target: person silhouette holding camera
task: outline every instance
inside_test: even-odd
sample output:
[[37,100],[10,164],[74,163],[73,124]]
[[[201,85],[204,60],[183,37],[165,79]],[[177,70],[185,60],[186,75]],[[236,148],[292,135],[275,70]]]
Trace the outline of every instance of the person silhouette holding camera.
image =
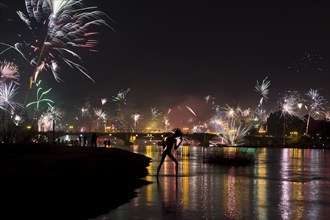
[[[178,176],[178,162],[174,156],[172,155],[171,151],[173,148],[174,146],[174,150],[178,150],[176,149],[181,145],[183,133],[180,128],[175,128],[172,130],[172,134],[168,134],[170,135],[164,137],[163,144],[164,150],[162,154],[161,160],[157,170],[157,178],[158,178],[159,173],[164,161],[167,155],[168,156],[170,157],[172,161],[174,161],[176,168],[175,166],[176,172],[176,179]],[[179,142],[177,141],[178,139],[179,141]]]

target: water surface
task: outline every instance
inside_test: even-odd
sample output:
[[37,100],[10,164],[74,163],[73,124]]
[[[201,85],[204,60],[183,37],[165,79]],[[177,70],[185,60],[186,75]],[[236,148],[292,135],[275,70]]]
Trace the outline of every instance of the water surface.
[[[161,149],[157,146],[122,146],[121,148],[150,157],[153,161],[148,168],[149,174],[145,179],[154,183],[142,187],[137,190],[138,196],[125,204],[105,215],[100,216],[95,219],[210,219],[327,219],[330,214],[330,150],[312,149],[275,149],[263,148],[255,149],[256,162],[253,166],[238,167],[213,165],[203,163],[203,155],[205,155],[205,148],[196,146],[184,146],[179,148],[175,155],[179,162],[179,178],[175,178],[175,165],[169,158],[165,160],[158,181],[156,177],[157,168],[161,154]],[[237,149],[225,149],[228,151]]]

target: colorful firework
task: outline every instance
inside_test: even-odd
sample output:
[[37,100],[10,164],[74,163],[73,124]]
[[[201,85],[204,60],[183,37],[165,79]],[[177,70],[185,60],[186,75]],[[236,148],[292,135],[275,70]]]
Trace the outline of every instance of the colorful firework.
[[29,63],[36,67],[36,69],[31,78],[31,82],[35,83],[41,71],[46,70],[51,70],[56,81],[60,81],[59,74],[60,69],[59,62],[65,63],[72,68],[76,68],[92,81],[94,81],[88,74],[86,69],[82,65],[81,57],[71,49],[79,47],[86,48],[92,52],[98,41],[91,38],[98,32],[90,32],[91,26],[105,25],[111,28],[105,20],[110,18],[104,13],[95,9],[97,7],[84,7],[81,0],[25,0],[27,15],[20,11],[16,12],[22,21],[26,24],[33,33],[34,41],[29,43],[24,42],[20,43],[16,43],[12,46],[4,43],[1,44],[8,47],[3,52],[13,48],[20,53]]
[[244,143],[244,138],[248,133],[251,128],[251,125],[245,126],[244,126],[240,123],[238,118],[232,117],[231,114],[228,118],[226,114],[225,117],[219,116],[214,116],[211,120],[211,124],[217,132],[219,137],[221,138],[223,143],[229,146],[235,146],[240,145]]
[[14,80],[14,82],[18,84],[17,80],[18,81],[20,77],[19,71],[17,65],[11,62],[4,61],[0,61],[0,73],[1,81],[8,80]]
[[25,106],[28,107],[32,105],[36,105],[36,109],[39,109],[40,102],[41,103],[45,102],[47,105],[51,107],[52,105],[50,103],[54,104],[53,103],[55,102],[53,100],[46,98],[43,97],[45,96],[53,89],[51,88],[49,89],[43,92],[42,93],[43,88],[37,88],[40,86],[41,82],[41,80],[40,79],[38,83],[36,83],[37,92],[36,97],[37,95],[37,100],[29,103]]
[[245,137],[248,133],[251,127],[249,126],[245,126],[244,128],[241,124],[237,125],[236,124],[236,120],[232,119],[230,119],[224,132],[222,132],[218,135],[222,138],[223,138],[224,143],[229,146],[236,146],[244,144],[244,139]]

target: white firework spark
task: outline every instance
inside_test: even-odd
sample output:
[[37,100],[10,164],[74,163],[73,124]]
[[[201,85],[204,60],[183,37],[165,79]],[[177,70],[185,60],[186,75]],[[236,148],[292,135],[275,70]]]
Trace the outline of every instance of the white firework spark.
[[18,71],[18,66],[12,62],[2,61],[0,61],[0,76],[2,81],[5,80],[13,80],[18,81],[20,77],[19,70]]
[[142,118],[142,115],[137,113],[136,113],[132,115],[131,114],[131,118],[132,118],[134,122],[134,126],[136,127],[138,123]]
[[244,144],[244,138],[248,133],[251,128],[251,125],[245,126],[238,122],[239,121],[238,119],[233,117],[225,118],[217,116],[214,116],[211,120],[211,125],[214,127],[218,134],[222,139],[223,143],[229,146],[235,146],[239,145]]
[[80,113],[83,118],[90,118],[91,116],[91,106],[89,102],[87,100],[82,107],[80,109]]
[[296,91],[287,91],[284,95],[284,96],[281,101],[280,99],[280,104],[282,111],[282,116],[289,115],[294,116],[298,116],[298,105],[301,101],[301,99],[300,94]]
[[234,108],[227,105],[226,106],[228,107],[222,107],[223,110],[224,108],[224,113],[227,119],[228,118],[235,118],[239,115],[236,114],[239,112],[239,108],[236,110],[238,110],[237,112]]
[[310,89],[308,93],[306,94],[309,98],[307,105],[308,111],[309,109],[309,114],[310,114],[315,117],[318,117],[324,114],[324,110],[325,110],[324,106],[326,102],[326,99],[322,96],[321,96],[317,90]]
[[103,105],[107,103],[108,99],[107,101],[107,98],[102,98],[101,101],[102,106]]
[[113,96],[112,99],[112,101],[116,102],[120,102],[126,105],[126,96],[127,94],[130,90],[130,88],[126,89],[128,90],[122,90],[117,93],[117,96]]
[[152,107],[150,108],[151,112],[152,120],[157,120],[160,115],[161,117],[162,113],[163,112],[159,112],[159,109],[155,107]]
[[17,94],[18,87],[17,84],[13,83],[13,81],[9,82],[11,83],[0,83],[0,109],[7,111],[10,110],[7,108],[16,109],[22,107],[22,104],[12,101],[13,97]]
[[42,131],[44,132],[49,131],[53,129],[53,121],[58,121],[62,119],[64,115],[64,113],[62,109],[53,106],[49,106],[47,112],[42,114],[39,119],[38,122],[38,131]]
[[261,84],[260,85],[258,81],[257,80],[257,85],[255,86],[255,90],[258,92],[260,92],[262,96],[259,102],[259,106],[261,106],[263,102],[263,100],[267,100],[268,98],[270,82],[270,81],[266,79],[269,77],[267,77],[264,79],[263,80]]
[[188,106],[185,107],[195,116],[197,116],[196,113],[192,110],[193,109]]
[[322,96],[321,96],[317,90],[310,89],[308,93],[306,94],[309,98],[307,106],[308,112],[309,110],[306,126],[306,133],[308,136],[309,124],[311,115],[312,116],[316,118],[321,118],[322,114],[323,116],[325,112],[325,108],[323,107],[326,101],[326,99]]
[[105,120],[106,118],[106,113],[100,108],[94,108],[93,111],[94,111],[94,115],[96,116],[98,120]]
[[236,146],[244,144],[244,139],[245,137],[248,133],[251,127],[249,126],[245,126],[244,128],[241,124],[237,125],[236,124],[236,120],[230,119],[228,123],[227,122],[227,127],[224,132],[222,132],[218,135],[223,138],[224,143],[229,146]]
[[215,97],[211,96],[212,95],[208,95],[204,97],[205,100],[207,104],[211,101],[213,102],[210,104],[214,105],[215,101],[214,103]]

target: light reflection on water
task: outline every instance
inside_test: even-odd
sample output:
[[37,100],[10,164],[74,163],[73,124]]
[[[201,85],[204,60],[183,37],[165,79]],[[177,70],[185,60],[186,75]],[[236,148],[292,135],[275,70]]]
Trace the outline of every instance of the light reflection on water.
[[152,162],[148,169],[149,174],[145,179],[154,183],[138,188],[138,196],[126,204],[96,219],[326,219],[330,213],[330,151],[315,149],[277,149],[261,148],[257,150],[256,164],[248,167],[231,167],[203,164],[203,154],[205,149],[201,147],[185,146],[179,148],[175,155],[179,162],[179,178],[175,179],[175,164],[168,158],[163,165],[158,182],[155,175],[161,154],[161,148],[157,146],[140,146],[134,145],[121,148],[152,158]]

